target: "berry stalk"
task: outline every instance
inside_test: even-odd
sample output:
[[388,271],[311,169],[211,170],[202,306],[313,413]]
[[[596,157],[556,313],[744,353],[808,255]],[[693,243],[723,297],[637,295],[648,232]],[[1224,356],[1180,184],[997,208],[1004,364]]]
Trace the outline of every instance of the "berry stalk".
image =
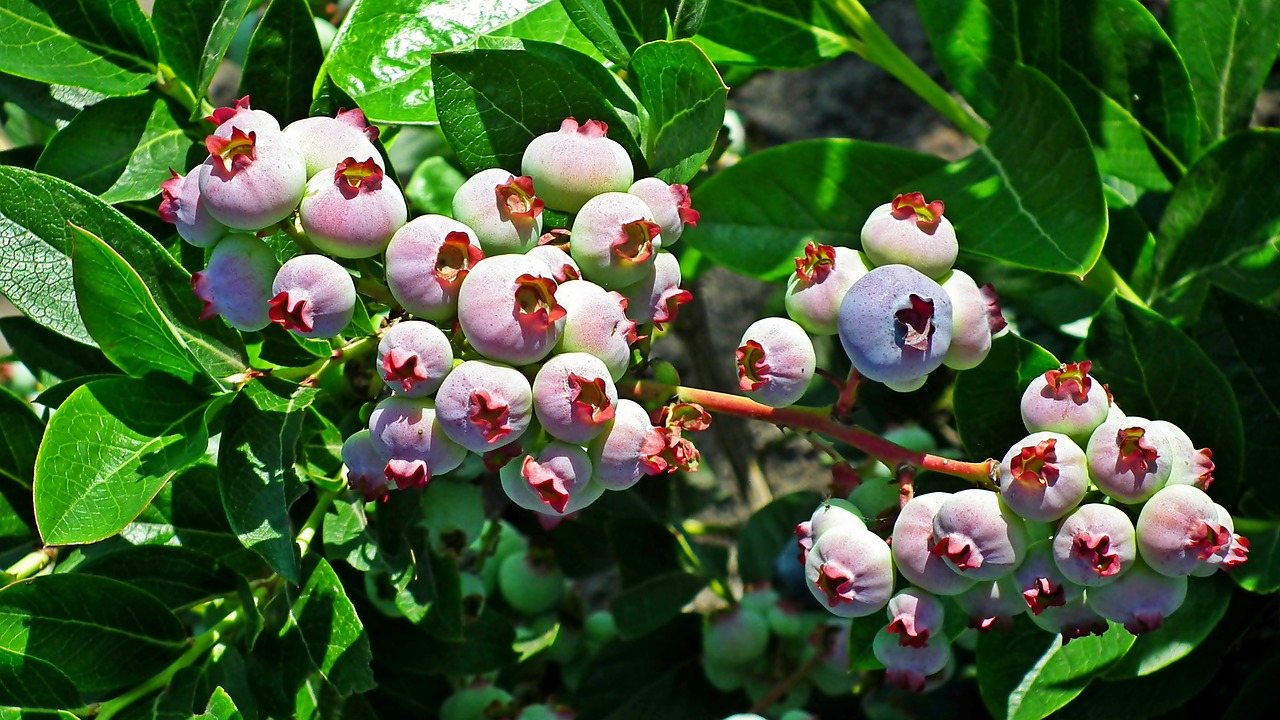
[[892,467],[905,463],[917,468],[959,477],[981,486],[991,486],[998,463],[991,459],[980,462],[964,462],[910,450],[856,426],[843,425],[831,417],[827,409],[790,407],[773,408],[741,396],[689,387],[669,385],[646,380],[619,384],[619,392],[637,399],[662,400],[673,396],[687,402],[697,403],[710,412],[720,412],[788,427],[817,432],[853,446]]

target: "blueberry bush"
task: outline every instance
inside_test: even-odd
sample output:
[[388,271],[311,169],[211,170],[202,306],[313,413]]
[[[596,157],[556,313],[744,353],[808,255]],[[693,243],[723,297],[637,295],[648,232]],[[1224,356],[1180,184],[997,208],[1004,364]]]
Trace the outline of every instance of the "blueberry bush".
[[[613,719],[1230,716],[1274,705],[1280,578],[1280,249],[1280,136],[1254,119],[1280,45],[1280,3],[1273,0],[916,0],[912,13],[940,71],[929,74],[909,58],[859,0],[79,0],[0,0],[0,292],[17,311],[0,321],[0,718],[270,718]],[[828,138],[768,146],[744,135],[731,90],[757,75],[815,67],[850,53],[881,69],[969,143],[957,160],[858,139]],[[764,293],[764,312],[716,311],[708,298],[738,286]],[[840,98],[851,115],[882,99]]]

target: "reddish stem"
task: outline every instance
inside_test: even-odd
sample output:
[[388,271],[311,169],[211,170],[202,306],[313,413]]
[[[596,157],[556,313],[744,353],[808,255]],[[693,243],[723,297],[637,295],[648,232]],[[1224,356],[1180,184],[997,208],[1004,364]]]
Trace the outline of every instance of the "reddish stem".
[[789,427],[817,432],[855,447],[891,467],[907,464],[917,468],[959,477],[982,486],[992,486],[997,461],[991,459],[981,462],[964,462],[910,450],[859,427],[840,424],[832,417],[827,409],[798,407],[772,408],[741,396],[689,387],[669,385],[646,380],[638,380],[630,383],[620,384],[619,389],[635,398],[661,400],[672,397],[699,404],[710,412],[721,412]]
[[848,418],[856,402],[858,389],[862,379],[860,374],[856,368],[851,366],[847,380],[844,382],[834,408],[834,415],[838,418]]

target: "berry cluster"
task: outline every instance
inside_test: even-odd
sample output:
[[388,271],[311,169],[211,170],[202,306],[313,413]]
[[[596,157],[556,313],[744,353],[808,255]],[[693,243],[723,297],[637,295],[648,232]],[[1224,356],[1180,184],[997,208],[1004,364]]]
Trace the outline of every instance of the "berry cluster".
[[[1230,514],[1206,495],[1214,470],[1209,450],[1197,450],[1184,432],[1171,423],[1124,415],[1083,361],[1046,372],[1028,385],[1020,404],[1028,436],[1013,445],[999,464],[999,493],[983,489],[905,496],[888,541],[868,529],[858,506],[836,498],[825,503],[796,530],[809,589],[834,615],[857,618],[886,610],[888,622],[872,646],[893,685],[917,691],[948,663],[950,640],[942,630],[944,606],[939,597],[951,596],[979,630],[1008,624],[1015,616],[1026,612],[1037,626],[1068,640],[1106,631],[1111,620],[1135,635],[1155,630],[1185,599],[1189,576],[1205,576],[1246,561],[1249,542],[1235,532]],[[895,570],[910,587],[894,594]]]
[[[459,466],[470,452],[483,455],[513,503],[556,519],[584,508],[608,489],[625,490],[646,474],[697,467],[698,453],[681,433],[706,427],[705,413],[667,412],[656,425],[639,403],[619,398],[615,385],[630,366],[637,330],[669,322],[690,295],[680,288],[680,267],[671,253],[661,252],[698,220],[685,187],[648,177],[633,183],[634,168],[623,147],[608,138],[604,122],[565,120],[558,131],[534,138],[524,155],[521,176],[495,167],[467,179],[452,198],[452,218],[432,214],[408,221],[404,196],[388,177],[371,128],[359,110],[300,120],[282,129],[271,114],[250,108],[248,97],[208,118],[217,126],[205,142],[210,156],[198,169],[164,182],[161,213],[189,243],[211,249],[207,268],[193,276],[194,291],[205,303],[203,318],[222,317],[237,330],[258,331],[274,323],[304,338],[334,338],[348,327],[358,298],[351,273],[337,261],[384,256],[386,289],[410,320],[395,309],[378,343],[377,372],[390,392],[369,415],[368,428],[349,437],[342,450],[350,484],[371,501],[393,490],[419,487]],[[283,229],[309,251],[279,265],[271,248],[259,237]],[[543,232],[544,207],[575,214],[570,228]]]

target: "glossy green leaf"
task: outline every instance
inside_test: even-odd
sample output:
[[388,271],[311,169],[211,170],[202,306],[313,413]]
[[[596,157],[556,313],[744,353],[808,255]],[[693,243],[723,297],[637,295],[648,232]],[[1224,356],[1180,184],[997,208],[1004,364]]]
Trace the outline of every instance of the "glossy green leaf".
[[792,493],[776,499],[751,515],[738,538],[738,568],[744,583],[749,584],[772,581],[776,559],[789,546],[794,546],[796,525],[809,519],[822,501],[822,496],[814,491]]
[[705,18],[709,0],[667,0],[668,12],[675,38],[685,38],[695,36],[700,30]]
[[191,292],[188,273],[153,239],[130,220],[94,196],[62,180],[16,167],[0,167],[0,291],[28,316],[47,328],[80,342],[93,343],[76,310],[71,261],[72,231],[69,225],[75,225],[109,242],[112,248],[140,276],[156,305],[200,364],[217,378],[243,371],[245,367],[243,343],[238,334],[220,322],[199,322],[201,303]]
[[348,14],[330,50],[326,65],[329,74],[340,88],[356,100],[371,121],[385,123],[430,123],[436,120],[430,60],[433,54],[467,48],[480,36],[497,30],[552,0],[462,0],[446,3],[423,3],[416,0],[361,0]]
[[207,440],[204,418],[206,398],[179,383],[158,377],[142,379],[120,377],[93,381],[74,391],[50,422],[36,462],[34,488],[36,521],[45,544],[58,545],[94,542],[115,534],[132,521],[174,474],[203,454]]
[[452,215],[452,198],[467,178],[442,157],[434,156],[427,158],[417,166],[404,190],[405,197],[420,213]]
[[1158,631],[1140,635],[1123,658],[1107,671],[1107,680],[1146,676],[1166,668],[1192,653],[1210,634],[1228,611],[1231,597],[1231,584],[1225,578],[1214,576],[1189,582],[1186,599],[1178,610],[1163,621]]
[[1036,377],[1059,366],[1059,360],[1035,343],[1010,332],[993,340],[991,351],[978,367],[958,373],[954,394],[954,403],[957,427],[969,455],[975,458],[1002,458],[1011,445],[1027,434],[1021,417],[1020,402],[1027,385]]
[[54,0],[7,0],[0,8],[0,71],[35,80],[86,88],[109,95],[128,95],[140,93],[154,81],[153,71],[156,52],[156,39],[137,3],[130,0],[87,0],[71,3]]
[[16,355],[34,374],[47,373],[58,379],[68,379],[80,376],[115,373],[120,372],[96,347],[77,342],[44,327],[24,315],[0,318],[0,333]]
[[1094,318],[1083,348],[1084,356],[1093,362],[1092,375],[1108,386],[1117,404],[1129,415],[1169,421],[1183,429],[1197,446],[1211,448],[1216,466],[1213,490],[1216,501],[1229,505],[1240,491],[1244,457],[1243,426],[1234,391],[1223,374],[1188,336],[1160,315],[1112,297]]
[[37,452],[45,429],[44,425],[27,403],[4,386],[0,386],[0,428],[4,429],[0,436],[0,482],[12,483],[29,488],[32,482]]
[[1064,94],[1046,77],[1032,68],[1013,69],[1003,84],[997,113],[986,143],[969,157],[901,187],[902,191],[922,191],[928,199],[944,199],[947,215],[955,226],[961,252],[992,258],[1017,266],[1048,272],[1084,276],[1100,256],[1107,225],[1106,208],[1098,167],[1091,151],[1089,138]]
[[370,665],[372,654],[368,637],[337,575],[325,560],[321,559],[296,597],[290,610],[286,632],[299,632],[307,660],[314,670],[344,696],[368,690],[375,686]]
[[187,153],[193,143],[179,125],[168,102],[156,95],[148,94],[137,97],[108,99],[84,110],[52,138],[36,165],[37,171],[61,178],[99,196],[108,203],[143,200],[159,195],[161,182],[170,178],[170,168],[180,171],[185,167]]
[[167,374],[189,383],[202,382],[206,376],[173,327],[163,315],[142,280],[123,258],[99,238],[80,228],[72,226],[74,237],[72,250],[74,282],[77,302],[86,327],[97,344],[112,361],[130,375],[141,377],[154,373]]
[[542,5],[519,17],[507,24],[485,33],[486,38],[506,37],[545,42],[569,48],[602,62],[606,59],[593,43],[576,26],[570,19],[563,3],[554,1]]
[[325,58],[307,0],[271,0],[251,39],[241,79],[239,95],[252,95],[254,107],[271,112],[282,125],[308,116],[312,98],[312,88]]
[[709,0],[695,41],[705,50],[713,62],[773,68],[801,68],[818,64],[849,51],[848,40],[843,36],[838,15],[822,0]]
[[1114,623],[1104,635],[1079,638],[1064,645],[1059,636],[1046,633],[1023,616],[1015,619],[1013,627],[1009,631],[980,633],[978,637],[977,650],[978,683],[985,705],[994,717],[1010,720],[1040,720],[1065,705],[1082,692],[1095,677],[1123,656],[1136,639]]
[[7,102],[15,104],[40,121],[52,127],[60,127],[68,122],[83,108],[104,99],[104,95],[92,91],[60,85],[52,85],[7,74],[0,73],[0,95]]
[[0,650],[43,661],[57,668],[82,692],[107,691],[140,682],[162,670],[187,648],[187,636],[179,620],[151,595],[118,581],[86,575],[57,574],[21,581],[0,590]]
[[1270,131],[1250,130],[1227,138],[1207,149],[1178,185],[1163,214],[1157,234],[1156,264],[1158,300],[1174,302],[1212,280],[1240,295],[1266,303],[1280,299],[1280,250],[1274,242],[1280,231],[1280,214],[1270,210],[1280,205],[1280,179],[1274,169],[1280,161],[1280,135]]
[[561,5],[572,23],[610,62],[624,67],[630,60],[630,53],[634,48],[628,46],[610,14],[610,9],[618,7],[618,3],[611,3],[604,0],[562,0]]
[[237,707],[234,701],[222,687],[217,687],[210,699],[204,713],[194,717],[193,720],[244,720],[245,716]]
[[299,581],[298,552],[290,525],[288,509],[305,492],[297,477],[294,462],[305,409],[316,397],[318,391],[275,381],[254,381],[244,387],[232,402],[228,410],[218,458],[219,488],[227,518],[244,545],[259,555],[279,574],[292,582]]
[[1275,61],[1280,40],[1280,3],[1273,0],[1171,0],[1168,19],[1174,41],[1189,73],[1199,112],[1202,142],[1207,145],[1232,132],[1248,127],[1259,91]]
[[694,43],[688,40],[651,42],[641,46],[634,53],[631,68],[640,101],[648,111],[648,120],[642,129],[641,142],[645,158],[652,174],[669,183],[687,183],[700,169],[710,154],[723,123],[727,90],[714,66]]
[[432,61],[441,129],[465,169],[473,173],[491,167],[519,168],[525,147],[536,135],[557,130],[565,117],[590,118],[606,122],[610,138],[620,143],[635,160],[641,156],[635,139],[607,94],[599,75],[583,75],[578,71],[590,66],[608,78],[607,71],[581,54],[541,43],[525,42],[522,50],[478,50],[434,55]]
[[[77,707],[80,702],[79,691],[67,676],[51,664],[16,649],[0,646],[0,703],[25,708],[66,708]],[[19,711],[9,715],[16,720],[25,717],[25,712]]]
[[[1074,700],[1054,716],[1063,720],[1095,720],[1101,717],[1122,717],[1128,720],[1141,720],[1145,718],[1165,718],[1178,715],[1185,706],[1217,679],[1217,673],[1223,657],[1223,648],[1212,643],[1205,643],[1182,661],[1171,665],[1157,672],[1139,677],[1113,680],[1109,671],[1093,682]],[[1223,711],[1222,717],[1238,718],[1242,716],[1228,709]]]
[[1280,590],[1280,523],[1240,517],[1235,517],[1235,532],[1247,538],[1250,543],[1249,560],[1235,569],[1229,574],[1230,579],[1247,591],[1262,594],[1269,594]]
[[985,117],[998,118],[1001,90],[1019,63],[1038,69],[1055,82],[1067,96],[1091,138],[1101,171],[1145,187],[1163,190],[1171,188],[1167,174],[1174,178],[1196,150],[1198,137],[1195,100],[1186,69],[1159,23],[1138,0],[1084,0],[1065,5],[1052,0],[918,0],[923,22],[942,69],[962,95]]
[[197,96],[203,95],[212,74],[212,66],[220,61],[248,5],[250,0],[155,0],[152,12],[152,23],[155,28],[161,54],[177,78],[192,88]]
[[75,567],[73,572],[111,578],[127,583],[154,596],[168,607],[175,609],[217,596],[230,594],[236,591],[238,576],[214,557],[195,550],[181,547],[156,545],[131,546],[90,558]]
[[685,232],[682,238],[713,261],[733,271],[767,280],[782,279],[794,271],[794,259],[809,241],[840,246],[860,246],[860,228],[872,209],[892,199],[897,188],[944,165],[941,159],[892,147],[844,139],[828,139],[791,143],[747,156],[744,160],[713,175],[692,192],[692,205],[702,214],[698,226]]
[[613,597],[610,604],[619,633],[623,638],[632,639],[640,637],[656,630],[680,614],[682,608],[690,602],[707,584],[707,577],[679,571],[652,577],[623,590]]
[[350,502],[341,499],[334,502],[333,511],[326,515],[323,524],[322,538],[328,556],[332,558],[341,558],[354,569],[364,572],[370,570],[379,559],[376,539],[371,531],[362,500]]

